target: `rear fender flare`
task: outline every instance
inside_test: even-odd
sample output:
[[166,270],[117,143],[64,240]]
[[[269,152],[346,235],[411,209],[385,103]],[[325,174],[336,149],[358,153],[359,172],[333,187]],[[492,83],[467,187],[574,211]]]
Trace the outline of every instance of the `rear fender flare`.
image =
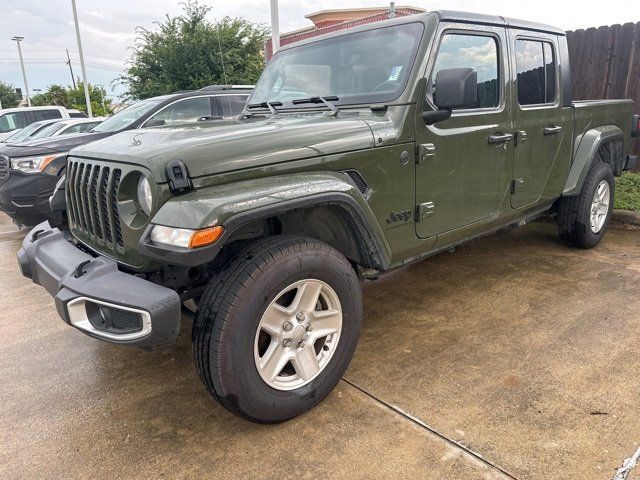
[[[563,191],[563,196],[570,196],[579,194],[587,174],[593,165],[598,159],[597,153],[601,146],[609,142],[616,140],[623,141],[624,137],[622,130],[613,125],[605,125],[590,129],[576,139],[576,148],[570,170]],[[611,165],[615,174],[617,166]]]

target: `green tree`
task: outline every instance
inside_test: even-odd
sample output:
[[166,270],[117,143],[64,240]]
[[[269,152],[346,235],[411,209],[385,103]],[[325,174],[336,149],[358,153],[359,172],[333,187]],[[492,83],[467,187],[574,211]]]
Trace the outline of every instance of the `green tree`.
[[31,100],[33,106],[55,105],[70,108],[68,89],[62,85],[54,84],[49,86],[45,92],[33,96]]
[[10,108],[15,107],[19,104],[19,99],[17,95],[13,86],[0,81],[0,103],[2,104],[2,108]]
[[[56,105],[80,110],[86,112],[86,106],[83,83],[78,80],[76,89],[70,86],[65,87],[61,85],[52,85],[43,93],[36,95],[32,98],[32,105],[36,106],[49,105]],[[104,116],[113,113],[111,109],[111,100],[107,97],[106,90],[102,87],[89,84],[89,93],[93,116]]]
[[256,82],[264,66],[262,53],[263,43],[268,31],[264,25],[254,24],[243,19],[226,17],[214,24],[205,18],[211,7],[198,5],[197,0],[193,0],[183,4],[184,14],[174,17],[167,15],[164,21],[155,24],[157,28],[153,30],[139,27],[130,66],[119,80],[127,87],[126,97],[133,99],[142,99],[186,89],[196,89],[213,84],[251,84]]

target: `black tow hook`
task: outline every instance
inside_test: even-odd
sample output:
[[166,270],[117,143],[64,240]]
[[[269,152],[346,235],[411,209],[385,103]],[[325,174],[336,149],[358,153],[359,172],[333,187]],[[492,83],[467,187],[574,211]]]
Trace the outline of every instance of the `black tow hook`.
[[36,240],[42,236],[50,235],[49,234],[53,232],[50,230],[45,231],[44,229],[40,229],[36,231],[31,235],[31,242],[35,242]]
[[84,269],[84,266],[90,263],[92,261],[90,260],[86,260],[77,265],[74,271],[73,276],[75,278],[79,278],[83,276],[83,275],[87,273]]

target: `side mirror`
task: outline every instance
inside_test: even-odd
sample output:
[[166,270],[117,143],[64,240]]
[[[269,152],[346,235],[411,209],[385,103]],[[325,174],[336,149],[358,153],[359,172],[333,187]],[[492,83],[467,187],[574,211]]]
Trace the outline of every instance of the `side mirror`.
[[143,126],[148,127],[162,126],[166,125],[166,124],[165,120],[157,119],[152,119],[148,121],[147,121],[145,125]]
[[463,108],[475,108],[477,105],[477,71],[472,68],[453,68],[439,71],[436,76],[434,88],[434,103],[440,109],[445,109],[449,110]]

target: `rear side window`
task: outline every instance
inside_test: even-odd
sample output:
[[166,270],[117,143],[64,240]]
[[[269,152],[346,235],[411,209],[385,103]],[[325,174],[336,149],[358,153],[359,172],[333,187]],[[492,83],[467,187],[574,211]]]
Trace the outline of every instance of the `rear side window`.
[[36,119],[36,121],[46,120],[51,119],[62,118],[62,114],[57,110],[51,109],[53,110],[36,110],[32,111]]
[[149,119],[148,122],[154,122],[153,125],[166,125],[195,122],[202,117],[212,117],[212,110],[211,97],[195,97],[182,100],[168,106]]
[[14,112],[12,113],[7,113],[0,116],[0,133],[5,133],[13,130],[20,129],[24,128],[27,124],[26,116],[24,112]]
[[222,110],[222,117],[233,117],[241,114],[244,108],[248,95],[227,95],[225,96],[220,96],[218,97]]
[[477,103],[476,108],[494,108],[499,105],[500,93],[500,87],[498,79],[498,47],[494,37],[469,34],[445,34],[442,39],[431,77],[431,85],[435,81],[436,75],[440,70],[455,68],[474,68],[477,73]]
[[548,42],[519,39],[516,43],[516,61],[518,101],[521,106],[532,105],[551,104],[555,102],[556,96],[556,61],[552,44]]
[[60,134],[63,135],[75,133],[81,133],[86,131],[86,127],[85,124],[76,124],[78,125],[73,125],[63,130]]

